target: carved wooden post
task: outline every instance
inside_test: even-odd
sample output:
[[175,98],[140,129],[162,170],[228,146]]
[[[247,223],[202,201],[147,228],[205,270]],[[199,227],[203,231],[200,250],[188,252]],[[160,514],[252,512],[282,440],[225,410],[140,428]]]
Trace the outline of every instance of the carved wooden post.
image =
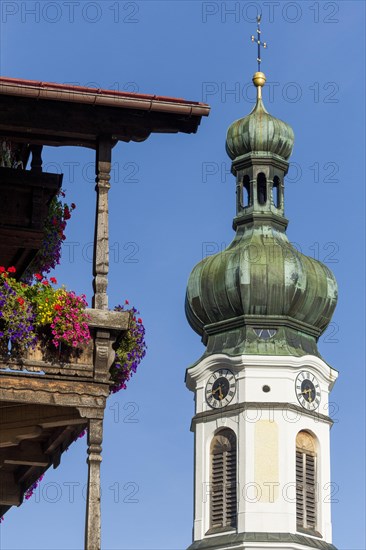
[[108,309],[108,299],[107,292],[109,261],[109,238],[108,215],[108,192],[110,188],[111,153],[112,145],[110,137],[100,137],[97,144],[96,165],[96,187],[97,197],[94,246],[93,273],[94,277],[93,287],[94,287],[93,307],[99,309]]
[[88,457],[87,461],[88,465],[88,479],[87,502],[86,519],[85,542],[85,550],[100,550],[101,546],[101,509],[100,464],[102,460],[101,454],[102,446],[103,419],[90,419],[88,429]]
[[[43,230],[44,226],[45,209],[45,205],[43,189],[40,187],[35,187],[32,191],[32,212],[31,227],[35,229]],[[42,173],[42,153],[43,147],[42,145],[32,144],[30,148],[32,154],[31,167],[31,171],[38,174]]]
[[32,154],[31,167],[31,171],[34,172],[41,173],[42,171],[42,152],[43,146],[34,144],[30,147]]

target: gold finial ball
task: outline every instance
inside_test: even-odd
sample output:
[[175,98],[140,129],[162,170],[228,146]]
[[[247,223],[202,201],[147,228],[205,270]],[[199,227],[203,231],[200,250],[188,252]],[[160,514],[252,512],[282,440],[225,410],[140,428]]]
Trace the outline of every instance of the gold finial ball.
[[263,87],[266,81],[266,77],[264,73],[262,72],[256,72],[253,77],[252,80],[255,86],[258,87]]

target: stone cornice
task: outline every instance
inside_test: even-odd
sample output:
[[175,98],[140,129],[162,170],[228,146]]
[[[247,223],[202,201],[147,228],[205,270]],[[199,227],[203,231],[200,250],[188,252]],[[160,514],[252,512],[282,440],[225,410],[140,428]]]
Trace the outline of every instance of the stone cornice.
[[236,230],[239,225],[246,224],[261,225],[268,224],[274,226],[281,231],[285,231],[287,227],[289,222],[285,217],[269,212],[262,213],[254,212],[252,213],[240,214],[235,217],[233,221],[233,229]]
[[232,172],[234,176],[239,170],[244,169],[250,166],[257,165],[270,165],[280,169],[284,171],[286,176],[289,167],[289,163],[280,156],[273,153],[259,152],[253,152],[237,157],[232,161]]
[[243,548],[242,543],[265,543],[271,547],[283,550],[282,544],[290,544],[298,546],[300,548],[304,547],[313,548],[321,550],[337,550],[334,545],[319,539],[298,534],[286,533],[276,533],[249,532],[245,533],[237,533],[215,536],[194,542],[189,546],[188,550],[216,550],[230,548]]
[[194,431],[194,427],[198,422],[216,420],[224,416],[227,417],[231,415],[238,415],[245,411],[250,409],[261,410],[280,410],[293,411],[305,416],[315,419],[317,421],[322,421],[333,426],[333,421],[329,416],[319,413],[316,411],[309,411],[293,403],[273,402],[246,402],[237,404],[229,405],[222,409],[218,410],[211,410],[200,412],[193,417],[191,424],[191,431]]
[[317,338],[320,336],[323,331],[307,323],[300,321],[288,316],[266,315],[242,315],[233,318],[204,326],[204,330],[207,335],[220,333],[224,331],[243,326],[252,326],[269,327],[274,328],[278,326],[283,326],[293,328]]

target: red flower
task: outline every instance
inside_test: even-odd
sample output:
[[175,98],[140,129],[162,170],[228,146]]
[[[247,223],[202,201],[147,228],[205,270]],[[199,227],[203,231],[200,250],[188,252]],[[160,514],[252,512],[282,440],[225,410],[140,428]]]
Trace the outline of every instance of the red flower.
[[53,284],[57,284],[57,281],[55,277],[51,277],[50,280]]
[[42,283],[43,285],[48,286],[49,284],[50,283],[46,280],[42,281]]
[[24,299],[23,299],[20,297],[18,297],[17,300],[20,305],[23,305],[24,303]]
[[125,303],[127,306],[129,303],[129,302],[126,298]]
[[41,281],[43,278],[43,276],[41,274],[37,273],[34,275],[37,280]]
[[4,273],[6,271],[5,268],[6,267],[0,266],[0,273]]
[[142,319],[140,318],[138,318],[137,322],[138,320],[138,323],[142,324]]
[[16,273],[16,268],[13,266],[12,266],[8,268],[8,272],[11,273]]
[[61,305],[57,304],[54,306],[54,308],[56,311],[60,311],[62,309]]

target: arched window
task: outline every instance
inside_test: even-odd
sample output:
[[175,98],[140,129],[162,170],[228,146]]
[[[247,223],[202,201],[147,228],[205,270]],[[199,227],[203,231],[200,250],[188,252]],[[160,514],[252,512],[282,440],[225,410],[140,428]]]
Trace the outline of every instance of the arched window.
[[316,441],[314,437],[309,433],[305,431],[301,431],[297,434],[296,443],[296,506],[297,530],[307,529],[306,530],[316,531],[317,525],[317,466]]
[[211,463],[210,520],[210,529],[231,528],[235,528],[237,524],[237,509],[236,476],[237,463],[236,438],[235,433],[229,429],[222,429],[214,437],[211,443],[210,456]]
[[258,204],[260,205],[264,205],[267,201],[267,186],[266,177],[264,173],[259,173],[257,177],[257,196]]
[[272,191],[273,202],[276,208],[280,208],[281,204],[280,185],[280,181],[278,177],[279,176],[275,176],[273,180],[273,184]]
[[242,207],[246,207],[250,205],[251,204],[250,183],[250,179],[248,175],[245,175],[243,179],[242,202]]

